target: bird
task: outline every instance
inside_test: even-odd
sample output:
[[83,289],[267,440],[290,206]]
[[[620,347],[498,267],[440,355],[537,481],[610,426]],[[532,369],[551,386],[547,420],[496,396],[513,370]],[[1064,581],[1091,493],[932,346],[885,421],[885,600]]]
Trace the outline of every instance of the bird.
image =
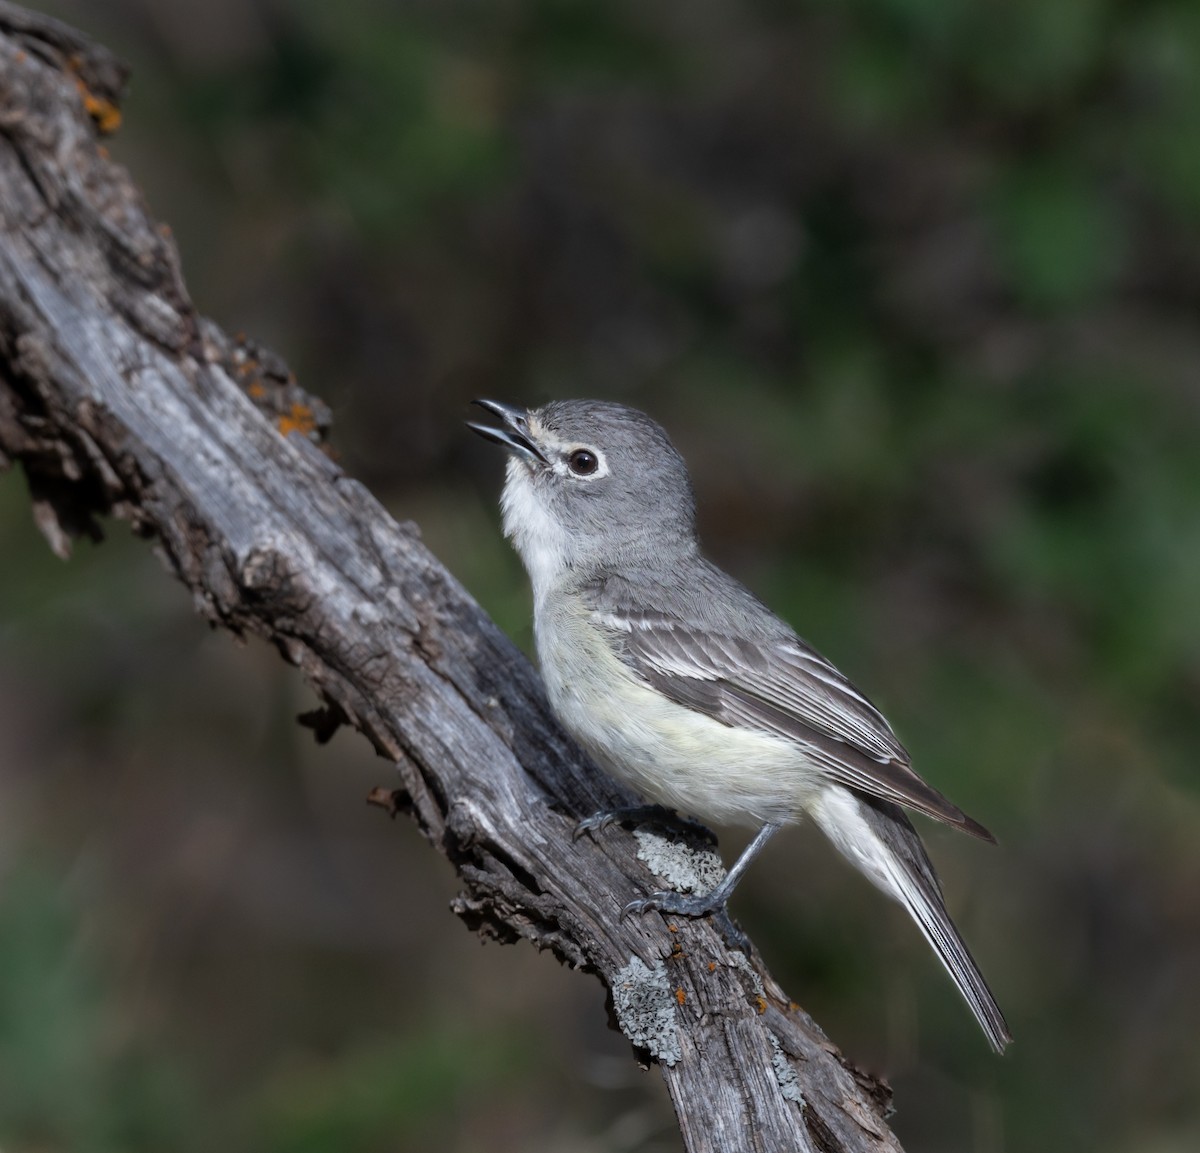
[[[1013,1039],[996,1000],[947,910],[941,884],[906,808],[994,844],[992,833],[916,775],[909,755],[882,714],[850,680],[741,583],[708,560],[699,547],[693,486],[685,462],[660,424],[636,409],[612,401],[559,399],[531,409],[491,400],[474,401],[499,423],[467,422],[472,430],[508,450],[501,502],[502,527],[523,562],[532,586],[535,644],[549,702],[560,723],[599,765],[655,804],[713,823],[753,828],[756,834],[717,887],[705,894],[655,892],[627,903],[624,913],[660,912],[692,917],[721,913],[746,869],[778,830],[808,817],[855,868],[907,911],[944,966],[996,1053]],[[579,827],[591,831],[628,814],[624,810],[594,814]]]

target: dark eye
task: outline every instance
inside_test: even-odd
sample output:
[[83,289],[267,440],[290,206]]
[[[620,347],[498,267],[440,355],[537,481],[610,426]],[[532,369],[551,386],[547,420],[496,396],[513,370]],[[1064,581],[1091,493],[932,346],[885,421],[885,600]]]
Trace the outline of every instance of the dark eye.
[[577,449],[571,453],[568,459],[568,465],[572,473],[581,476],[589,476],[597,470],[599,463],[597,456],[592,452],[585,449]]

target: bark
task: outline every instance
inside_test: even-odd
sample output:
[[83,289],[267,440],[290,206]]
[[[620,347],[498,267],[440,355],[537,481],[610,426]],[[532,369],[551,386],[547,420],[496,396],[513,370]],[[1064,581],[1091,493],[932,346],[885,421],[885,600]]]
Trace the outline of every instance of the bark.
[[118,516],[155,542],[168,568],[191,589],[198,612],[231,632],[264,635],[306,676],[326,705],[305,719],[322,740],[341,722],[355,726],[398,768],[400,787],[377,800],[414,817],[432,845],[454,863],[464,887],[453,908],[475,931],[506,941],[525,939],[606,983],[617,1022],[642,1060],[659,1065],[673,1099],[687,1150],[897,1150],[885,1120],[891,1091],[847,1063],[814,1022],[785,996],[751,947],[731,947],[711,922],[618,916],[624,902],[664,883],[658,873],[706,867],[702,847],[615,827],[575,841],[577,819],[629,796],[595,769],[555,724],[535,671],[421,543],[416,526],[399,523],[320,451],[327,410],[298,387],[279,358],[201,318],[190,302],[169,230],[153,221],[129,175],[108,157],[98,138],[117,127],[125,67],[64,25],[0,1],[0,468],[19,460],[27,475],[36,519],[54,551],[65,557],[75,534],[99,535],[99,517]]

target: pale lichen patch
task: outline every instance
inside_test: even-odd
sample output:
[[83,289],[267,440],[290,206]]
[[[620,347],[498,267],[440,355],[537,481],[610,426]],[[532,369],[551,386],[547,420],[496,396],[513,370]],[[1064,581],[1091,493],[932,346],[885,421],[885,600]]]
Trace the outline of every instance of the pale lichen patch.
[[785,1054],[777,1037],[772,1032],[769,1037],[773,1049],[772,1064],[776,1079],[783,1097],[804,1107],[805,1103],[796,1070]]
[[685,843],[671,840],[648,828],[637,828],[633,834],[638,844],[637,855],[655,875],[661,878],[673,889],[679,892],[703,895],[713,891],[725,876],[725,870],[719,855],[708,849],[698,850]]
[[665,966],[660,961],[652,968],[635,955],[627,965],[616,972],[612,985],[613,1003],[617,1019],[622,1031],[636,1047],[645,1049],[656,1059],[669,1066],[674,1065],[682,1056],[677,1019],[677,1007]]

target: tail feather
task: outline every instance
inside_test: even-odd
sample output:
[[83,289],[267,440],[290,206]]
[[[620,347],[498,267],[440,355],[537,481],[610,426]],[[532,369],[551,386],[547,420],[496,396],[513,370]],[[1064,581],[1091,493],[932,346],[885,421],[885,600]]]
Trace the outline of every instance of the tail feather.
[[899,806],[839,788],[827,790],[812,808],[812,816],[833,844],[877,886],[905,907],[943,964],[996,1052],[1001,1054],[1012,1038],[1002,1013],[969,950],[947,912],[938,879],[915,829]]
[[940,894],[935,896],[925,891],[919,881],[910,890],[905,884],[912,877],[907,877],[900,881],[903,893],[901,900],[942,962],[985,1033],[993,1049],[1001,1054],[1012,1037],[998,1004],[965,943],[942,904]]

